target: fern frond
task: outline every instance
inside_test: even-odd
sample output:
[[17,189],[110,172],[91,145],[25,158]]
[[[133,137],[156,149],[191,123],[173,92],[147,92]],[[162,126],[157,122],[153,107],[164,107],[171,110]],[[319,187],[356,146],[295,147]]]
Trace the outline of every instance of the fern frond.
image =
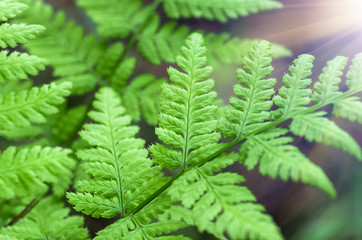
[[360,146],[355,141],[348,133],[338,127],[335,123],[322,116],[326,114],[325,112],[316,112],[306,115],[304,115],[293,118],[292,122],[290,125],[290,129],[293,134],[304,137],[310,142],[314,141],[338,148],[340,148],[345,151],[356,157],[357,159],[362,160],[362,154]]
[[97,65],[96,71],[104,78],[108,80],[113,89],[117,91],[123,91],[127,83],[127,82],[133,73],[136,66],[136,57],[125,57],[121,63],[117,62],[125,48],[121,42],[117,42],[109,47],[107,49],[102,57],[99,61]]
[[89,116],[98,124],[86,124],[83,131],[80,132],[81,137],[90,144],[98,147],[81,150],[77,152],[78,157],[84,161],[82,167],[86,173],[93,177],[77,183],[80,192],[76,193],[67,193],[67,197],[76,210],[95,217],[99,217],[110,218],[120,214],[122,218],[129,212],[135,209],[137,205],[157,190],[159,186],[163,184],[166,178],[162,178],[159,167],[152,167],[152,163],[147,157],[148,153],[144,148],[144,141],[134,137],[138,130],[136,126],[129,126],[131,120],[129,116],[124,116],[125,109],[121,105],[120,99],[114,91],[110,88],[102,88],[96,95],[96,99],[93,105],[96,110],[89,113]]
[[344,118],[349,120],[352,122],[357,122],[361,124],[362,124],[362,103],[360,98],[355,96],[343,99],[334,104],[333,113],[336,117]]
[[0,25],[0,46],[1,48],[5,48],[8,46],[12,47],[16,47],[18,44],[22,44],[26,43],[30,40],[35,38],[35,36],[45,30],[44,26],[36,25],[16,24],[12,24],[4,23]]
[[92,90],[99,81],[100,75],[95,71],[97,62],[100,60],[105,49],[105,46],[97,41],[94,35],[84,36],[83,29],[71,21],[67,21],[64,12],[60,11],[56,11],[49,5],[45,4],[41,1],[31,0],[31,8],[24,12],[18,20],[30,24],[42,24],[46,29],[38,38],[26,44],[25,47],[33,54],[45,58],[54,69],[53,75],[58,78],[57,82],[72,82],[73,85],[72,92],[76,94],[81,94]]
[[86,108],[83,106],[76,106],[78,107],[71,108],[66,111],[61,113],[56,121],[54,125],[52,125],[51,134],[51,138],[55,140],[59,143],[66,143],[73,134],[79,129],[77,129],[82,120],[86,113]]
[[7,240],[20,240],[18,238],[11,236],[3,234],[0,233],[0,239]]
[[45,130],[44,126],[36,125],[31,125],[33,126],[25,127],[14,127],[6,129],[0,129],[0,136],[4,137],[10,140],[16,140],[33,139],[38,137],[44,133],[46,131]]
[[11,0],[2,0],[0,3],[0,21],[6,21],[16,16],[29,7],[25,4],[21,3],[17,1]]
[[14,81],[26,79],[28,78],[27,74],[32,75],[37,75],[39,71],[44,70],[46,62],[45,60],[36,56],[33,56],[26,53],[13,52],[9,54],[9,51],[5,50],[0,52],[0,83],[3,83],[7,81]]
[[347,63],[348,58],[339,56],[326,63],[328,64],[324,67],[323,72],[319,77],[319,81],[314,84],[314,92],[312,96],[312,101],[316,104],[322,104],[338,97],[338,96],[343,93],[339,91],[339,86],[338,86],[341,82],[341,76],[343,75],[343,71]]
[[308,105],[311,101],[310,97],[312,93],[311,89],[307,88],[313,82],[309,77],[311,76],[312,72],[314,57],[311,55],[304,54],[299,56],[294,60],[293,65],[289,67],[289,74],[284,74],[283,81],[284,85],[278,91],[278,95],[275,95],[273,98],[274,103],[279,107],[273,114],[276,118],[282,117],[286,118],[294,115],[307,108],[306,105]]
[[83,228],[84,222],[83,218],[79,216],[69,216],[70,209],[62,206],[64,205],[51,198],[47,198],[38,203],[38,204],[29,214],[19,221],[16,225],[4,228],[0,230],[0,238],[3,234],[11,238],[8,239],[25,239],[51,239],[68,240],[66,239],[83,240],[88,239],[88,233],[86,228]]
[[[84,9],[85,9],[88,14],[97,25],[97,30],[100,35],[107,37],[121,37],[126,38],[145,21],[151,10],[150,6],[143,7],[143,1],[139,0],[122,0],[107,2],[100,1],[94,0],[78,0],[77,4]],[[153,14],[157,14],[154,11]]]
[[165,218],[152,221],[152,220],[165,213],[173,203],[167,194],[161,194],[160,196],[150,202],[138,211],[127,216],[106,227],[106,228],[98,232],[97,235],[96,240],[111,240],[120,238],[129,240],[136,239],[159,239],[182,240],[190,240],[190,239],[181,235],[175,236],[170,235],[162,236],[162,234],[166,234],[188,226],[183,221],[177,220],[170,220]]
[[131,83],[122,91],[122,97],[126,110],[126,114],[130,116],[134,121],[139,121],[142,115],[146,122],[151,125],[157,125],[157,116],[159,112],[159,105],[158,103],[160,98],[159,95],[161,85],[166,81],[163,79],[156,79],[154,75],[148,74],[142,74],[133,79]]
[[93,239],[98,240],[111,240],[120,238],[125,240],[142,239],[147,239],[178,240],[192,240],[189,238],[181,235],[177,236],[167,235],[169,236],[163,236],[163,234],[168,234],[186,226],[183,222],[174,220],[160,221],[152,223],[146,222],[143,219],[136,216],[132,216],[119,220],[115,223],[98,232],[98,236]]
[[[208,49],[207,54],[208,63],[213,66],[217,66],[219,63],[228,64],[240,64],[242,58],[246,56],[248,52],[252,47],[255,44],[261,40],[255,39],[241,39],[236,37],[232,37],[227,33],[216,34],[214,33],[207,33],[205,36],[205,45]],[[272,50],[272,54],[273,58],[288,57],[292,56],[292,52],[288,49],[281,45],[273,43]]]
[[0,186],[2,190],[0,193],[0,198],[10,199],[16,196],[22,197],[31,195],[34,196],[47,190],[47,183],[56,185],[59,181],[58,176],[72,176],[72,171],[76,162],[67,155],[71,152],[65,149],[35,146],[31,148],[23,148],[19,150],[14,147],[10,147],[3,151],[0,157],[1,168],[0,173]]
[[14,92],[16,93],[24,90],[28,90],[33,86],[32,81],[26,81],[28,80],[23,81],[19,80],[15,80],[13,81],[8,81],[2,84],[1,83],[0,93],[1,95],[5,95],[11,93],[9,92]]
[[302,154],[297,147],[289,144],[293,141],[292,137],[282,136],[289,132],[287,129],[277,128],[264,133],[249,137],[240,149],[241,156],[241,160],[249,170],[253,169],[259,162],[259,172],[263,175],[267,175],[272,178],[276,178],[278,176],[284,181],[290,179],[294,181],[299,181],[319,188],[334,198],[336,194],[332,184],[321,168],[320,168]]
[[206,1],[200,0],[163,0],[163,6],[164,10],[169,17],[177,19],[180,18],[204,18],[210,20],[216,20],[222,22],[226,22],[230,18],[235,19],[241,16],[245,16],[267,10],[271,9],[280,8],[283,6],[280,2],[272,0],[210,0]]
[[41,88],[35,87],[28,91],[22,91],[18,93],[11,92],[4,96],[0,96],[0,129],[10,129],[13,127],[28,127],[32,123],[43,123],[46,119],[45,117],[55,113],[58,111],[55,106],[64,102],[64,97],[70,94],[71,83],[64,83],[57,85],[53,83],[49,85],[43,85]]
[[356,55],[352,61],[352,65],[349,70],[347,74],[347,79],[346,84],[349,89],[355,92],[359,92],[362,91],[362,67],[361,69],[362,61],[362,53],[360,53]]
[[[334,102],[333,114],[338,117],[345,118],[353,122],[357,121],[358,123],[362,124],[362,103],[360,98],[356,96],[350,96],[352,97],[343,98],[339,100]],[[349,70],[347,74],[347,80],[346,84],[352,94],[362,91],[362,72],[361,68],[362,64],[362,54],[357,54],[352,61],[352,65]]]
[[[179,167],[187,168],[189,164],[197,164],[197,159],[192,157],[199,154],[209,148],[209,150],[214,148],[221,136],[216,132],[217,122],[215,118],[216,108],[214,104],[216,93],[211,91],[214,85],[214,80],[204,80],[212,73],[212,68],[206,65],[206,50],[202,35],[195,33],[186,38],[185,46],[181,48],[181,54],[176,58],[176,62],[183,72],[179,71],[171,67],[168,70],[171,82],[175,83],[171,85],[165,84],[162,87],[162,98],[160,101],[160,106],[161,112],[159,116],[159,126],[155,131],[159,138],[167,145],[172,145],[171,150],[160,144],[157,144],[150,147],[153,159],[164,167],[175,169]],[[189,161],[193,158],[193,162]]]
[[138,40],[137,47],[142,56],[148,61],[152,64],[158,65],[165,61],[171,63],[175,62],[175,59],[178,54],[180,49],[189,33],[189,29],[185,26],[177,27],[175,22],[169,22],[165,24],[160,27],[160,17],[154,17],[145,30],[142,35]]
[[[264,209],[262,205],[254,204],[255,198],[251,192],[245,187],[237,186],[244,181],[243,177],[234,173],[221,173],[214,175],[212,174],[233,163],[238,157],[236,153],[215,158],[212,162],[208,162],[200,167],[196,167],[190,170],[174,182],[174,187],[170,188],[169,193],[176,200],[180,200],[184,207],[184,211],[191,211],[191,219],[184,219],[184,221],[192,223],[198,227],[199,231],[206,231],[214,235],[220,239],[226,239],[225,232],[229,239],[283,239],[278,228],[273,222],[272,218],[264,213]],[[188,215],[182,214],[182,218]]]
[[234,85],[234,94],[237,95],[230,98],[230,103],[233,108],[229,108],[225,113],[226,120],[221,122],[220,127],[225,136],[229,138],[241,137],[244,134],[249,133],[255,129],[265,124],[265,121],[271,118],[270,110],[273,104],[269,99],[275,92],[273,88],[277,80],[273,79],[264,79],[272,73],[273,67],[270,65],[272,60],[271,54],[272,54],[271,44],[266,41],[260,41],[258,44],[254,45],[242,62],[243,69],[237,69],[237,77],[240,84]]

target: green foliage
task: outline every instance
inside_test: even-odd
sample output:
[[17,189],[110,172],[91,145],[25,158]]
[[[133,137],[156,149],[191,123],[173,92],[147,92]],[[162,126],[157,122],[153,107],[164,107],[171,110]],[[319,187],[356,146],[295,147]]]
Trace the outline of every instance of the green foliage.
[[[182,218],[187,222],[191,222],[198,227],[199,231],[206,231],[214,235],[219,239],[226,239],[224,233],[225,231],[231,239],[245,239],[249,237],[251,239],[282,239],[279,229],[275,226],[270,216],[263,213],[265,211],[262,205],[252,203],[256,200],[252,193],[245,187],[237,185],[244,181],[243,177],[235,173],[221,173],[213,175],[214,172],[218,172],[225,167],[234,163],[238,157],[237,154],[230,154],[218,158],[199,167],[194,168],[175,181],[175,187],[170,189],[170,194],[176,199],[181,201],[184,207],[184,212]],[[192,212],[187,215],[187,211]],[[173,214],[171,209],[171,216]]]
[[25,12],[18,20],[32,24],[42,24],[46,29],[40,37],[30,42],[25,45],[31,53],[46,59],[54,69],[53,75],[58,78],[58,82],[72,82],[73,86],[72,93],[81,94],[93,89],[100,78],[93,69],[96,65],[103,52],[104,48],[97,41],[94,35],[84,36],[83,29],[71,21],[67,21],[64,12],[61,11],[55,12],[51,6],[43,4],[41,1],[33,0],[28,0],[29,4],[33,6]]
[[[215,118],[216,107],[213,103],[216,97],[216,93],[211,91],[214,85],[214,80],[204,80],[212,73],[212,68],[206,65],[206,49],[201,35],[193,34],[186,40],[185,45],[181,50],[181,55],[176,58],[176,62],[183,72],[181,72],[171,67],[167,70],[174,85],[170,85],[166,84],[162,86],[161,112],[159,116],[159,126],[155,131],[159,138],[167,145],[171,145],[173,149],[168,149],[164,146],[157,144],[150,148],[154,160],[164,167],[175,169],[179,167],[186,169],[189,164],[195,165],[200,159],[194,158],[207,149],[211,149],[216,142],[221,138],[220,134],[216,132],[217,122]],[[190,159],[193,159],[191,163]]]
[[134,30],[139,28],[139,26],[143,24],[151,11],[150,7],[142,7],[142,0],[123,0],[109,2],[111,3],[93,0],[78,0],[77,4],[87,11],[87,12],[98,26],[97,29],[99,34],[106,37],[122,37],[124,38],[130,35]]
[[[14,81],[27,79],[27,74],[33,75],[37,75],[38,71],[44,70],[46,61],[38,57],[29,55],[25,53],[13,52],[11,53],[6,50],[0,50],[0,85],[7,81]],[[34,38],[35,35],[43,31],[44,27],[37,25],[15,24],[4,23],[0,25],[0,48],[12,47],[16,47],[18,43],[25,43]],[[28,8],[27,5],[14,1],[3,0],[5,1],[0,2],[0,21],[5,21],[16,16]]]
[[97,145],[96,149],[92,148],[77,151],[77,155],[85,162],[81,165],[84,170],[91,178],[78,183],[78,193],[68,193],[67,196],[71,204],[75,205],[75,209],[83,212],[94,217],[99,217],[110,218],[120,214],[122,216],[131,211],[144,199],[151,195],[163,181],[160,174],[160,169],[156,167],[151,167],[152,163],[147,157],[147,151],[143,149],[144,141],[133,137],[138,132],[138,128],[134,126],[129,126],[131,118],[127,116],[122,116],[125,110],[120,104],[120,100],[112,89],[108,88],[102,88],[96,95],[94,106],[97,111],[90,112],[89,116],[99,124],[88,124],[83,127],[86,129],[80,132],[82,138],[92,145]]
[[251,49],[247,57],[244,58],[242,62],[244,69],[237,69],[237,77],[240,83],[240,84],[234,86],[234,92],[236,96],[230,97],[230,103],[233,108],[229,108],[225,113],[226,121],[222,122],[221,129],[225,135],[230,138],[240,137],[251,132],[260,126],[265,125],[264,122],[271,119],[270,110],[273,104],[273,103],[270,99],[275,92],[273,88],[276,82],[276,79],[264,79],[272,73],[273,69],[270,64],[272,60],[271,53],[272,55],[271,43],[262,40]]
[[283,117],[285,118],[298,112],[305,110],[310,102],[310,97],[312,90],[308,88],[313,81],[309,78],[311,76],[312,72],[314,57],[310,55],[303,54],[293,61],[293,65],[289,67],[290,74],[284,74],[283,80],[284,86],[281,87],[278,92],[279,95],[274,96],[273,99],[274,102],[279,108],[275,111],[273,113],[275,117]]
[[0,21],[6,21],[9,19],[13,18],[28,8],[28,6],[24,4],[17,1],[11,0],[2,0],[0,3]]
[[45,69],[45,63],[44,59],[24,53],[14,52],[10,53],[6,50],[0,51],[0,60],[1,64],[0,71],[1,71],[0,78],[0,83],[4,83],[6,81],[10,81],[23,80],[28,78],[27,74],[32,75],[37,75],[39,71]]
[[161,85],[166,81],[163,78],[157,79],[153,75],[149,74],[142,74],[133,79],[129,85],[123,90],[123,104],[126,109],[126,113],[135,121],[139,121],[142,116],[149,124],[153,125],[157,125],[157,115],[159,112],[159,107],[158,103],[160,98],[159,94]]
[[63,204],[58,202],[54,199],[50,198],[46,198],[39,203],[24,219],[20,220],[18,224],[0,230],[0,235],[1,239],[24,239],[24,235],[28,239],[32,240],[39,239],[50,239],[69,240],[67,239],[81,240],[88,239],[88,232],[83,226],[84,222],[82,217],[76,216],[69,216],[70,209],[63,207]]
[[250,14],[270,9],[283,7],[281,6],[283,5],[279,2],[271,0],[256,0],[252,1],[246,0],[229,0],[223,1],[211,0],[206,2],[201,0],[164,0],[163,3],[163,7],[167,15],[172,18],[204,18],[210,20],[217,20],[221,22],[226,22],[230,18],[236,19],[240,16],[246,16]]
[[321,168],[320,168],[303,155],[298,148],[289,144],[293,141],[292,137],[283,136],[289,131],[287,129],[277,128],[248,138],[248,139],[242,146],[240,150],[242,155],[241,158],[246,167],[250,170],[254,168],[259,162],[259,170],[262,175],[267,175],[272,178],[276,178],[278,176],[284,181],[291,179],[294,181],[298,181],[318,187],[332,197],[335,197],[335,192],[334,187]]
[[0,96],[0,117],[1,121],[0,126],[0,130],[7,130],[13,127],[28,127],[32,123],[42,123],[46,121],[45,115],[46,116],[56,113],[59,110],[53,105],[58,105],[64,102],[64,97],[69,95],[71,84],[69,83],[64,83],[57,85],[54,82],[49,85],[43,85],[41,88],[35,87],[28,91],[22,91],[18,93],[11,92],[4,96]]
[[69,158],[70,151],[65,149],[35,146],[36,147],[17,149],[14,147],[10,147],[1,153],[0,160],[1,166],[0,185],[2,190],[0,194],[0,198],[6,199],[10,199],[16,196],[23,197],[31,195],[36,196],[43,193],[47,190],[47,184],[51,184],[54,185],[59,184],[59,176],[68,178],[68,185],[72,176],[72,170],[75,166],[75,163],[73,159]]
[[[278,1],[266,0],[260,1],[232,0],[225,1],[155,0],[146,5],[140,0],[115,0],[111,1],[77,0],[78,5],[84,9],[96,25],[97,33],[85,34],[83,27],[68,19],[63,11],[54,9],[40,0],[0,0],[0,21],[6,21],[21,13],[14,21],[0,24],[0,47],[8,49],[0,51],[0,135],[16,146],[5,146],[0,156],[0,206],[6,205],[6,209],[0,213],[0,239],[89,239],[80,216],[69,216],[69,209],[63,207],[63,196],[66,191],[66,199],[77,211],[95,218],[112,218],[114,222],[98,232],[95,239],[190,239],[182,235],[172,235],[175,231],[180,234],[180,229],[193,226],[220,239],[283,239],[281,232],[254,195],[243,185],[245,178],[237,173],[228,171],[231,165],[243,165],[250,170],[258,166],[259,172],[270,177],[302,182],[317,187],[333,198],[336,194],[333,185],[324,172],[293,145],[293,134],[312,141],[339,148],[362,160],[361,148],[350,135],[327,117],[326,106],[333,105],[333,115],[362,124],[362,102],[356,94],[362,92],[362,54],[356,55],[346,76],[347,92],[339,90],[348,58],[338,57],[328,62],[317,82],[312,85],[313,56],[304,54],[296,58],[283,78],[283,86],[276,88],[277,79],[269,78],[274,69],[271,65],[273,58],[291,55],[290,51],[282,46],[258,39],[241,39],[225,33],[191,33],[190,28],[177,22],[161,21],[157,10],[161,5],[169,18],[202,18],[224,22],[229,19],[283,6]],[[233,89],[234,95],[227,106],[220,106],[214,87],[215,83],[209,76],[221,64],[242,65],[236,72],[238,82]],[[169,82],[161,77],[140,71],[138,66],[145,62],[136,58],[136,50],[150,65],[160,65],[166,62],[176,64],[168,68]],[[140,138],[139,127],[131,124],[142,119],[150,125],[159,125],[154,129],[159,141],[147,142]],[[52,78],[44,84],[35,87],[29,78],[45,68],[47,62],[52,69]],[[10,49],[20,45],[36,56]]]

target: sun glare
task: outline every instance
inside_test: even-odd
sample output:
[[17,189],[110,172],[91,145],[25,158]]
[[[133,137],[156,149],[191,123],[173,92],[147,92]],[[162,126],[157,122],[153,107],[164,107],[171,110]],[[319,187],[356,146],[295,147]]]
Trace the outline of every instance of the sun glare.
[[342,11],[345,12],[346,20],[357,25],[362,28],[362,0],[345,0],[341,1],[341,6],[340,6]]

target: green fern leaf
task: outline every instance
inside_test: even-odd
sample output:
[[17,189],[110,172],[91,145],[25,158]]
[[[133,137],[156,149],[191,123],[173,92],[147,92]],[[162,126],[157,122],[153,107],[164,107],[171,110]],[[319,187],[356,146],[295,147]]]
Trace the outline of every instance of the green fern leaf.
[[[84,9],[97,25],[97,29],[99,34],[106,37],[121,37],[125,38],[128,36],[143,23],[149,14],[151,10],[149,6],[143,7],[143,2],[140,0],[121,0],[109,2],[98,1],[94,0],[78,0],[77,4]],[[157,14],[154,11],[153,14]]]
[[37,138],[42,135],[45,131],[45,130],[44,126],[36,125],[31,125],[33,126],[25,127],[14,127],[7,129],[0,129],[0,136],[4,137],[10,140],[16,140],[33,139]]
[[51,130],[51,138],[55,140],[59,143],[65,143],[70,140],[68,139],[74,135],[82,121],[84,117],[86,112],[86,108],[83,106],[76,106],[78,107],[71,108],[66,111],[61,113],[54,124],[52,125]]
[[4,23],[0,25],[0,46],[1,48],[5,48],[8,46],[12,47],[16,47],[19,44],[23,44],[28,42],[29,40],[34,39],[37,34],[41,33],[45,29],[43,26],[37,25],[15,24],[12,24]]
[[163,79],[156,79],[153,75],[149,74],[142,74],[133,79],[131,83],[123,90],[122,98],[126,109],[126,114],[130,116],[135,121],[139,121],[141,117],[141,114],[148,124],[153,125],[157,125],[157,116],[159,112],[159,107],[158,103],[160,96],[159,98],[160,86],[166,81]]
[[180,240],[191,240],[190,238],[179,235],[180,236],[161,236],[164,234],[169,234],[169,233],[184,227],[186,226],[183,222],[174,220],[160,221],[152,223],[145,223],[141,221],[144,220],[137,217],[133,216],[122,219],[111,225],[106,228],[98,233],[98,236],[93,239],[98,240],[111,240],[120,238],[126,240],[141,239]]
[[[228,64],[240,64],[242,58],[246,56],[248,52],[252,47],[255,44],[261,40],[255,39],[241,39],[236,37],[232,37],[227,33],[216,34],[214,33],[209,33],[205,35],[205,45],[208,49],[207,54],[208,63],[213,66],[217,66],[219,63]],[[288,57],[292,56],[292,52],[288,49],[282,46],[274,43],[272,47],[272,54],[273,58]]]
[[8,81],[2,84],[1,83],[0,93],[1,95],[5,95],[10,93],[11,92],[17,92],[15,93],[25,90],[30,90],[33,85],[31,81],[27,81],[30,79],[28,79],[24,81],[19,80],[9,81]]
[[97,65],[96,71],[104,78],[108,80],[111,85],[116,91],[120,91],[124,90],[124,89],[127,84],[127,82],[133,73],[136,66],[136,58],[132,57],[124,58],[122,62],[119,65],[119,60],[123,51],[124,51],[124,47],[122,43],[118,42],[108,47],[105,53],[99,61]]
[[283,6],[280,2],[272,0],[252,0],[254,1],[246,0],[211,0],[207,1],[197,0],[163,0],[163,6],[164,10],[170,18],[204,18],[210,20],[217,20],[221,22],[226,22],[230,18],[235,19],[241,16],[247,16],[251,14],[271,9],[280,8]]
[[142,56],[148,61],[152,64],[156,65],[160,65],[163,61],[171,63],[175,62],[175,59],[178,54],[180,49],[189,33],[189,29],[185,26],[177,27],[175,22],[169,22],[165,24],[159,29],[160,21],[160,17],[154,17],[145,30],[142,35],[138,40],[137,47]]
[[12,92],[4,96],[0,96],[0,129],[10,129],[13,127],[28,127],[32,123],[43,123],[46,119],[45,117],[55,113],[59,110],[54,106],[64,102],[64,97],[70,94],[71,83],[64,83],[57,85],[53,83],[49,85],[43,85],[41,88],[35,87],[28,91],[22,91],[18,93]]
[[341,129],[333,122],[322,116],[326,114],[325,112],[316,112],[309,114],[295,117],[290,125],[290,129],[293,134],[304,137],[310,142],[314,141],[338,148],[340,148],[345,151],[356,157],[357,159],[362,160],[362,155],[360,147],[355,141],[348,133]]
[[181,235],[175,236],[170,235],[164,236],[161,235],[166,234],[187,226],[183,221],[177,220],[171,220],[164,218],[156,221],[152,221],[169,209],[173,202],[167,194],[162,194],[150,202],[138,211],[127,216],[106,227],[106,228],[98,232],[97,235],[96,240],[111,240],[120,238],[129,240],[136,239],[159,239],[182,240],[190,240],[190,239]]
[[314,57],[311,55],[304,54],[299,56],[294,60],[294,64],[289,67],[290,74],[284,74],[283,81],[284,85],[278,91],[278,95],[274,96],[273,99],[274,103],[279,107],[273,114],[276,118],[282,117],[286,118],[290,116],[293,116],[301,111],[307,109],[306,105],[308,105],[311,101],[310,97],[312,93],[312,90],[307,88],[313,82],[309,77],[311,76],[312,72]]
[[314,103],[323,105],[324,103],[329,102],[334,99],[339,97],[338,96],[343,93],[341,91],[340,93],[338,85],[339,85],[341,81],[341,76],[343,75],[343,71],[347,63],[348,58],[339,56],[328,62],[326,66],[323,70],[323,73],[319,77],[319,81],[314,84],[314,92],[312,96],[312,100]]
[[33,210],[16,224],[16,225],[4,228],[0,230],[0,238],[3,239],[1,234],[3,234],[11,239],[28,239],[48,239],[69,240],[67,239],[82,240],[89,239],[87,229],[83,228],[84,222],[83,218],[79,216],[69,216],[70,210],[69,208],[64,208],[62,204],[51,198],[46,198],[39,203]]
[[16,16],[28,8],[28,6],[24,4],[17,1],[11,0],[2,0],[0,3],[0,21],[7,21],[7,20]]
[[346,84],[349,89],[353,91],[358,92],[362,91],[362,68],[360,67],[362,64],[362,53],[358,53],[354,58],[352,62],[352,65],[349,70],[347,74],[347,79]]
[[121,101],[115,92],[110,88],[102,88],[96,95],[96,99],[93,105],[96,110],[89,113],[89,116],[98,124],[86,124],[80,134],[82,138],[92,145],[96,145],[98,148],[91,148],[77,151],[77,154],[84,162],[82,166],[85,172],[92,177],[77,183],[80,192],[76,193],[66,193],[70,203],[74,205],[76,210],[95,217],[111,218],[117,215],[125,216],[127,212],[134,210],[136,206],[158,189],[164,182],[166,178],[161,178],[160,168],[156,167],[151,167],[152,163],[147,157],[148,153],[143,147],[145,141],[133,137],[138,132],[138,128],[134,126],[129,126],[131,120],[129,116],[124,116],[125,109],[120,105]]
[[253,169],[259,162],[259,172],[263,175],[267,175],[272,178],[276,178],[278,176],[284,181],[290,179],[294,181],[298,181],[318,187],[332,197],[335,197],[336,194],[332,184],[323,171],[323,170],[314,164],[300,152],[298,148],[292,145],[287,145],[293,141],[292,137],[281,136],[287,134],[289,130],[278,128],[248,138],[242,146],[240,150],[242,161],[249,170]]
[[[181,200],[184,207],[184,211],[192,211],[191,219],[183,219],[187,222],[191,222],[198,227],[199,231],[206,231],[214,235],[220,239],[225,239],[225,232],[230,239],[283,239],[278,228],[273,222],[271,217],[263,213],[265,211],[262,205],[254,204],[255,198],[253,195],[246,187],[236,185],[244,181],[243,177],[234,173],[220,173],[214,176],[213,173],[223,168],[234,163],[238,156],[237,154],[230,154],[215,159],[211,162],[209,162],[200,167],[195,167],[174,182],[174,187],[169,189],[169,194],[176,200]],[[182,214],[182,218],[188,215]]]
[[[161,112],[159,116],[159,126],[155,131],[164,144],[173,146],[170,150],[158,143],[150,147],[153,159],[163,167],[167,167],[173,169],[180,167],[184,169],[190,164],[197,164],[196,158],[193,159],[193,155],[197,155],[201,152],[204,152],[206,148],[213,149],[215,145],[221,137],[219,133],[215,132],[217,127],[217,121],[215,120],[216,106],[213,104],[216,97],[216,93],[211,91],[214,85],[214,80],[204,80],[213,72],[211,67],[205,67],[206,61],[206,50],[202,35],[195,33],[188,37],[183,48],[181,48],[181,55],[176,58],[176,62],[183,72],[177,70],[171,67],[167,70],[174,85],[163,84],[162,88],[162,98],[160,102]],[[194,161],[190,162],[191,158]],[[168,157],[173,156],[173,158]]]
[[352,122],[357,122],[361,124],[362,124],[362,103],[359,97],[350,97],[341,100],[334,104],[333,114],[338,117],[345,118],[351,121]]
[[240,83],[241,84],[234,85],[234,92],[236,96],[230,97],[230,103],[233,108],[230,108],[225,111],[225,120],[220,123],[220,128],[226,137],[231,138],[240,137],[244,134],[249,133],[255,129],[265,124],[265,121],[271,118],[270,110],[273,104],[272,101],[269,100],[274,93],[273,87],[276,83],[276,79],[264,79],[272,73],[273,69],[270,64],[272,60],[271,54],[272,54],[271,44],[266,41],[260,41],[258,44],[254,45],[242,62],[243,69],[237,69],[237,77]]
[[14,147],[10,147],[3,151],[0,157],[0,162],[2,167],[0,173],[0,186],[2,190],[0,193],[0,198],[10,199],[16,196],[22,197],[32,195],[32,196],[46,192],[47,187],[46,183],[57,185],[59,176],[72,176],[72,170],[75,166],[75,161],[67,156],[71,152],[66,149],[35,146],[31,148],[25,148],[18,150]]
[[53,8],[49,5],[45,4],[41,1],[31,0],[31,8],[24,12],[18,20],[29,24],[42,24],[47,29],[36,39],[24,45],[29,51],[29,52],[40,57],[45,58],[54,69],[53,75],[58,78],[57,82],[72,82],[73,86],[72,93],[76,94],[80,94],[93,90],[101,76],[96,71],[96,65],[101,58],[106,46],[97,41],[95,35],[89,35],[85,37],[82,28],[71,21],[67,21],[64,12],[60,11],[55,12]]
[[40,70],[44,70],[46,62],[44,59],[34,56],[32,56],[26,53],[13,52],[9,54],[10,53],[5,50],[0,52],[0,83],[3,83],[7,81],[14,81],[26,79],[28,78],[27,74],[32,75],[37,75]]

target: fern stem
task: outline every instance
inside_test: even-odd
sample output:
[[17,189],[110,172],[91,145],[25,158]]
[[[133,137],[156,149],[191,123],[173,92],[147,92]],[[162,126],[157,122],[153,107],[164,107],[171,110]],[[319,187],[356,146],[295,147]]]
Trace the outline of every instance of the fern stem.
[[149,14],[139,29],[132,34],[132,36],[127,43],[121,54],[117,60],[116,59],[116,63],[111,71],[112,74],[109,75],[111,76],[116,71],[117,67],[121,64],[126,56],[138,39],[139,38],[139,34],[146,28],[152,17],[154,12],[155,12],[160,4],[163,0],[156,0],[152,5],[151,9],[150,7],[150,12]]
[[40,199],[36,198],[34,198],[25,208],[8,223],[5,227],[11,226],[13,225],[28,214],[40,201]]

